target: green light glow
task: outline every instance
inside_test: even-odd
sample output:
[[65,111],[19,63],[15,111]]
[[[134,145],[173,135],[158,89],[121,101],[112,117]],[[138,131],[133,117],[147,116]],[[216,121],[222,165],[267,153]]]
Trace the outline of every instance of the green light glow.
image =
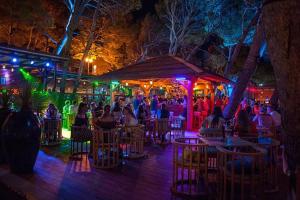
[[117,81],[113,81],[110,83],[117,85],[120,83]]

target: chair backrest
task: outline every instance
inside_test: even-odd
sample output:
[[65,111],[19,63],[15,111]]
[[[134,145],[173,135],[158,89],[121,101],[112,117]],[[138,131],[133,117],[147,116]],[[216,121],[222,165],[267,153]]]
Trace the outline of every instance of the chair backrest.
[[74,126],[74,124],[71,128],[71,139],[76,140],[78,141],[83,140],[88,137],[85,136],[89,135],[91,130],[87,127],[81,126]]
[[54,132],[58,130],[58,126],[59,120],[57,119],[44,119],[44,131],[47,132]]
[[217,137],[223,137],[224,133],[223,135],[223,130],[218,128],[201,128],[199,131],[201,136],[210,138]]

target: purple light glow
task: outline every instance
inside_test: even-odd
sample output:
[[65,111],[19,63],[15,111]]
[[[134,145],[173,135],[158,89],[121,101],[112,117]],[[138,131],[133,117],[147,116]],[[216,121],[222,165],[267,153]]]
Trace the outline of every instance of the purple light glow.
[[176,80],[178,81],[182,81],[187,79],[184,77],[177,77]]

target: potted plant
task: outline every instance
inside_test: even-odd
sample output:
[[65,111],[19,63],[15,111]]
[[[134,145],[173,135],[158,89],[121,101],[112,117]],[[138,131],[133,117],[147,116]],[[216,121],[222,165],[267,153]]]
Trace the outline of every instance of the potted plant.
[[6,119],[2,127],[2,136],[5,152],[10,169],[13,173],[29,173],[33,172],[34,167],[40,146],[40,142],[41,130],[39,122],[37,118],[32,111],[31,86],[26,84],[23,89],[20,96],[22,101],[21,109],[17,112],[12,112]]
[[[1,94],[2,100],[2,107],[0,109],[0,126],[1,128],[3,124],[5,120],[10,113],[9,104],[9,96],[8,92],[3,90]],[[1,129],[0,130],[0,164],[6,163],[5,162],[5,160],[4,147],[3,147],[1,135],[2,135]]]

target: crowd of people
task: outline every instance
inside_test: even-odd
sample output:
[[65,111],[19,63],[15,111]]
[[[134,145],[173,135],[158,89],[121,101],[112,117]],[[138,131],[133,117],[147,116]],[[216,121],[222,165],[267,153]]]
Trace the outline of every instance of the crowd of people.
[[[279,111],[275,109],[272,105],[266,104],[261,104],[260,102],[256,102],[252,99],[244,98],[240,104],[238,109],[234,117],[232,126],[235,133],[242,137],[253,136],[260,134],[273,135],[276,131],[276,133],[280,132],[281,126],[281,116]],[[203,121],[201,130],[204,131],[207,129],[219,129],[220,131],[224,128],[225,122],[222,111],[222,107],[216,104],[212,113]]]

